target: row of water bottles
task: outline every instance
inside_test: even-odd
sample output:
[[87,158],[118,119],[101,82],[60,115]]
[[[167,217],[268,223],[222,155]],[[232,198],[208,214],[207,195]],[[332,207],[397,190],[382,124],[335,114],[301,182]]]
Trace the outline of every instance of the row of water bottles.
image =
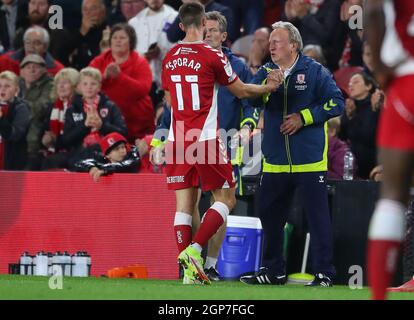
[[25,252],[21,255],[19,263],[21,275],[50,276],[63,276],[86,277],[90,276],[91,264],[91,258],[85,251],[79,251],[72,255],[71,255],[66,251],[62,253],[58,251],[54,254],[41,251],[34,256],[32,256],[27,252]]
[[353,180],[354,176],[354,157],[352,152],[351,151],[347,151],[344,156],[344,165],[343,176],[343,180]]

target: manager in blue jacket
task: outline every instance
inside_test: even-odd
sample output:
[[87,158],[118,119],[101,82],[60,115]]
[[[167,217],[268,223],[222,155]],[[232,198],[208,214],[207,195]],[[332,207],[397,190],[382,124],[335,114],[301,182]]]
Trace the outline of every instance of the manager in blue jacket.
[[248,284],[285,284],[287,279],[286,274],[286,265],[283,255],[283,231],[287,218],[289,206],[297,189],[307,216],[311,239],[312,268],[316,279],[307,285],[316,286],[331,286],[335,271],[333,264],[333,241],[332,226],[329,213],[326,182],[328,145],[327,120],[341,114],[344,109],[344,101],[341,92],[337,87],[330,72],[317,62],[301,53],[303,45],[299,31],[290,22],[278,22],[273,25],[273,30],[270,37],[270,49],[272,61],[263,66],[256,75],[253,81],[258,84],[266,81],[268,72],[273,69],[281,69],[279,75],[283,80],[277,91],[263,97],[261,104],[264,108],[264,128],[262,150],[264,156],[263,171],[259,193],[259,214],[263,225],[264,237],[263,267],[256,275],[241,277],[241,281]]

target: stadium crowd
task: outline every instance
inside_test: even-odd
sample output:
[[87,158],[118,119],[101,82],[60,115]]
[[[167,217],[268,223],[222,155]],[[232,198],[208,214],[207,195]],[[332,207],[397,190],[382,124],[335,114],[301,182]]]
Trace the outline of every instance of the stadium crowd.
[[[0,168],[6,170],[35,170],[76,169],[75,163],[89,155],[89,147],[99,145],[99,140],[113,131],[124,135],[129,144],[137,146],[142,160],[141,169],[148,173],[156,171],[147,160],[152,136],[160,123],[165,109],[160,75],[164,56],[184,35],[179,26],[178,7],[187,0],[74,0],[2,0],[0,15],[0,131],[1,135]],[[300,31],[304,46],[303,52],[328,68],[332,73],[346,100],[345,112],[339,118],[330,120],[329,149],[329,178],[342,179],[344,155],[350,148],[355,158],[355,178],[368,179],[376,164],[375,132],[384,97],[372,73],[371,53],[362,30],[351,28],[349,22],[355,12],[349,10],[352,5],[362,6],[363,0],[264,0],[260,1],[242,0],[200,0],[207,11],[219,11],[226,17],[228,36],[225,44],[233,53],[244,61],[253,76],[259,68],[270,60],[269,41],[272,23],[281,20],[292,22]],[[63,28],[51,29],[49,7],[58,4],[63,10]],[[82,79],[90,82],[82,86]],[[89,96],[93,92],[95,98]]]

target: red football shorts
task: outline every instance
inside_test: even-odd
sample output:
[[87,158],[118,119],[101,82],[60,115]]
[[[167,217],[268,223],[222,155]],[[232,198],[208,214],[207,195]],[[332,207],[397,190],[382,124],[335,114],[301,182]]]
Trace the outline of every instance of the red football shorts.
[[168,189],[173,190],[185,189],[192,187],[200,187],[204,191],[208,191],[218,189],[231,188],[235,187],[235,181],[232,166],[227,156],[226,146],[219,139],[200,142],[188,143],[168,142],[166,146],[166,169]]
[[377,136],[377,145],[382,148],[396,149],[404,151],[414,151],[414,75],[409,75],[394,79],[387,90],[384,108],[381,114],[380,119]]

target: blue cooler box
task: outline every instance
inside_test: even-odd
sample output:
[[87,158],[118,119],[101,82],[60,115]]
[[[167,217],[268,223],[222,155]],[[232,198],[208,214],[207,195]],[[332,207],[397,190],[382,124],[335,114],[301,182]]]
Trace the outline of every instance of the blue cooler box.
[[238,279],[241,275],[245,273],[258,271],[260,266],[261,261],[263,232],[261,222],[259,218],[242,216],[228,216],[226,235],[221,248],[218,259],[217,266],[218,271],[221,277],[225,279]]

